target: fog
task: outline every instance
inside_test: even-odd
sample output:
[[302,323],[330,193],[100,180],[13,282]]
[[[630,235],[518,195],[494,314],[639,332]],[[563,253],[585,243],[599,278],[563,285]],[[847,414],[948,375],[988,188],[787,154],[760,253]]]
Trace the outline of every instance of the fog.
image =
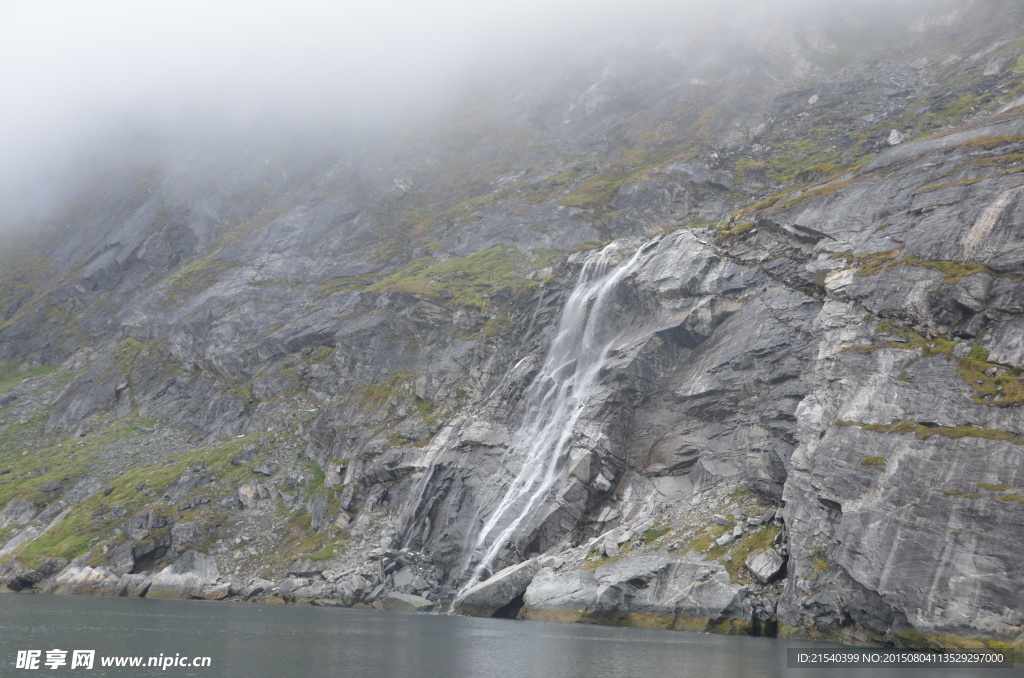
[[0,80],[6,101],[0,112],[0,213],[23,215],[44,210],[83,167],[99,158],[132,152],[146,156],[190,129],[213,135],[273,124],[311,134],[344,135],[346,131],[398,124],[416,112],[445,105],[472,83],[497,78],[583,47],[657,30],[659,35],[738,30],[779,12],[785,4],[794,17],[820,7],[836,7],[832,0],[745,1],[711,12],[703,2],[656,0],[489,0],[483,3],[466,0],[378,0],[374,3],[246,0],[53,0],[0,0]]

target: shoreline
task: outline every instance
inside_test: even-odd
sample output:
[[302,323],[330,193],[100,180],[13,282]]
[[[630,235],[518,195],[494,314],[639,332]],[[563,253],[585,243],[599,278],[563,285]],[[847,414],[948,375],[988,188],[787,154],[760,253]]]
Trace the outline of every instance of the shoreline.
[[402,603],[401,594],[389,594],[370,603],[345,601],[327,598],[287,598],[276,594],[251,596],[231,595],[219,597],[194,593],[178,595],[147,595],[130,596],[105,587],[66,587],[43,589],[32,587],[16,591],[0,586],[0,594],[108,598],[141,598],[206,602],[319,607],[386,611],[428,615],[502,619],[508,621],[533,621],[566,625],[573,624],[667,631],[686,633],[743,636],[824,643],[849,647],[865,647],[888,648],[903,652],[921,652],[938,653],[950,651],[979,652],[1000,652],[1013,659],[1015,664],[1024,663],[1024,641],[1012,641],[968,635],[946,635],[921,633],[914,629],[896,633],[896,642],[889,642],[862,628],[852,626],[820,629],[775,622],[775,633],[764,633],[763,625],[739,619],[715,619],[648,614],[638,612],[596,613],[585,610],[521,608],[513,618],[440,611],[452,606],[453,601],[437,601],[427,608],[418,608]]

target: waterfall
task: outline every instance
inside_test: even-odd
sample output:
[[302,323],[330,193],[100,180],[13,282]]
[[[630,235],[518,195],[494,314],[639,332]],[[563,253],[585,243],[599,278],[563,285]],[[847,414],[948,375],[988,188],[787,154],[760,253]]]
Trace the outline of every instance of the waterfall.
[[499,503],[482,528],[467,558],[482,554],[478,563],[459,596],[489,574],[498,555],[529,515],[538,508],[555,483],[566,456],[575,425],[597,383],[609,350],[621,333],[612,307],[616,288],[625,277],[646,262],[654,248],[641,246],[628,260],[617,265],[612,263],[620,257],[621,244],[612,243],[586,261],[574,290],[563,310],[556,336],[546,356],[541,370],[524,394],[525,408],[524,418],[503,459],[506,468],[518,464],[519,469]]

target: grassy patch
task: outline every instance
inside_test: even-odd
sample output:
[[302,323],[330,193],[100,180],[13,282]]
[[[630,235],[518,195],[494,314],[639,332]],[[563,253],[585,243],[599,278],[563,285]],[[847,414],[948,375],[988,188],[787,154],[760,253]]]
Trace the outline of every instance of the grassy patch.
[[883,322],[877,328],[878,333],[898,336],[902,340],[883,342],[867,345],[857,345],[844,348],[843,351],[855,351],[866,355],[876,350],[890,348],[920,351],[925,358],[937,355],[949,356],[960,342],[940,336],[929,339],[911,330],[899,327],[888,322]]
[[809,188],[798,195],[775,205],[770,210],[774,212],[781,212],[786,211],[803,203],[821,198],[827,197],[851,185],[856,184],[859,178],[852,178],[844,180],[835,181],[813,188]]
[[881,456],[867,456],[862,458],[859,465],[862,467],[875,470],[884,470],[886,466],[886,458]]
[[[233,488],[248,472],[247,468],[230,465],[229,461],[246,445],[246,440],[233,439],[206,447],[187,451],[166,461],[127,471],[111,482],[112,489],[109,495],[99,492],[88,497],[79,504],[55,527],[37,539],[26,544],[12,554],[32,567],[52,558],[62,557],[72,559],[97,546],[118,540],[125,520],[112,518],[112,507],[120,506],[131,516],[146,510],[154,510],[174,520],[180,517],[177,509],[161,502],[160,498],[168,485],[179,477],[190,467],[200,464],[205,467],[201,473],[211,476],[220,486]],[[13,486],[0,484],[0,502],[5,502],[15,496],[27,496],[41,504],[49,500],[37,487],[48,479],[63,480],[66,488],[98,460],[88,448],[111,443],[113,437],[125,437],[135,430],[128,422],[116,421],[97,434],[64,442],[45,451],[47,461],[54,464],[54,468],[32,479],[31,484],[20,478],[21,482]],[[222,492],[212,483],[193,491],[192,497],[207,496],[214,507]],[[229,520],[225,509],[217,508],[206,509],[206,516],[224,521]],[[87,443],[85,448],[75,447],[82,442]],[[2,478],[17,476],[17,471]]]
[[601,249],[608,245],[612,241],[587,241],[578,245],[577,245],[570,250],[571,253]]
[[560,204],[565,206],[592,209],[603,209],[610,203],[624,184],[646,179],[650,171],[679,159],[687,157],[688,152],[675,147],[647,149],[634,149],[626,151],[603,172],[583,180],[561,199]]
[[670,531],[667,523],[662,525],[653,527],[642,533],[647,543],[651,543],[665,535]]
[[990,362],[988,350],[974,343],[969,355],[958,360],[960,366],[959,373],[974,391],[974,402],[981,405],[1007,407],[1024,405],[1024,367],[1016,366],[1011,368]]
[[45,364],[23,373],[17,373],[17,360],[9,360],[7,361],[0,361],[0,391],[12,385],[19,383],[24,380],[46,376],[60,368],[57,365]]
[[226,271],[241,266],[239,262],[232,262],[214,258],[219,254],[219,250],[202,258],[190,265],[175,276],[171,285],[171,293],[176,297],[180,295],[195,295],[213,285],[216,280]]
[[[723,564],[733,583],[746,584],[749,580],[749,574],[745,565],[745,560],[752,555],[766,550],[770,547],[780,532],[780,528],[772,526],[744,534],[741,538],[726,545],[718,559]],[[725,562],[723,555],[730,555],[731,560]]]
[[538,283],[527,280],[524,275],[530,265],[515,248],[507,245],[496,245],[454,261],[436,264],[429,259],[414,260],[409,265],[368,288],[372,292],[401,292],[423,295],[436,302],[472,308],[482,311],[492,305],[494,296],[502,292],[512,295]]
[[943,494],[947,496],[961,498],[971,500],[976,500],[981,498],[981,494],[977,492],[965,492],[954,489],[942,489]]
[[845,259],[848,264],[858,268],[858,276],[869,277],[894,266],[897,259],[902,250],[901,248],[882,251],[865,253],[837,252],[830,254],[830,259]]
[[360,404],[372,406],[378,408],[385,406],[390,400],[403,400],[411,396],[411,387],[412,373],[406,369],[392,374],[387,378],[383,380],[359,389],[361,395],[357,400]]
[[998,276],[985,265],[974,263],[967,263],[939,260],[925,260],[913,255],[902,258],[898,258],[903,248],[898,248],[890,250],[868,253],[860,253],[840,252],[829,255],[834,259],[845,259],[850,265],[858,267],[858,275],[865,277],[870,277],[900,266],[913,266],[927,268],[941,272],[946,282],[957,283],[969,276],[981,273]]
[[756,221],[750,220],[739,223],[734,223],[731,227],[720,232],[718,236],[714,239],[717,244],[745,233],[753,229]]
[[824,572],[828,570],[830,565],[828,561],[821,557],[817,556],[811,556],[807,558],[813,565],[814,569],[818,572]]
[[889,425],[879,424],[868,424],[856,422],[837,421],[836,425],[855,425],[865,430],[886,434],[899,434],[912,433],[922,440],[937,436],[941,436],[956,440],[967,438],[975,438],[1005,442],[1017,445],[1024,445],[1024,439],[1017,438],[1009,432],[996,429],[985,429],[966,426],[949,427],[927,426],[915,422],[903,421]]

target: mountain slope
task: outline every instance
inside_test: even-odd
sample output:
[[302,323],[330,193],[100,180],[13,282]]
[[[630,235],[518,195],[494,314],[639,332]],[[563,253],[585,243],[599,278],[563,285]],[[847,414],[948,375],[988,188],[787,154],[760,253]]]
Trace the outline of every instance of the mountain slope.
[[[0,576],[9,589],[303,600],[327,604],[397,604],[393,591],[441,602],[486,579],[457,604],[467,612],[819,637],[920,647],[1020,642],[1019,565],[1020,453],[1020,163],[1024,157],[1023,48],[1013,3],[973,2],[895,18],[881,28],[840,12],[808,27],[780,20],[755,39],[672,41],[582,53],[561,68],[494,87],[444,119],[429,115],[397,137],[302,151],[291,141],[232,148],[196,165],[187,151],[157,165],[111,172],[29,235],[8,236],[0,289]],[[487,581],[488,573],[526,561],[529,566]]]

